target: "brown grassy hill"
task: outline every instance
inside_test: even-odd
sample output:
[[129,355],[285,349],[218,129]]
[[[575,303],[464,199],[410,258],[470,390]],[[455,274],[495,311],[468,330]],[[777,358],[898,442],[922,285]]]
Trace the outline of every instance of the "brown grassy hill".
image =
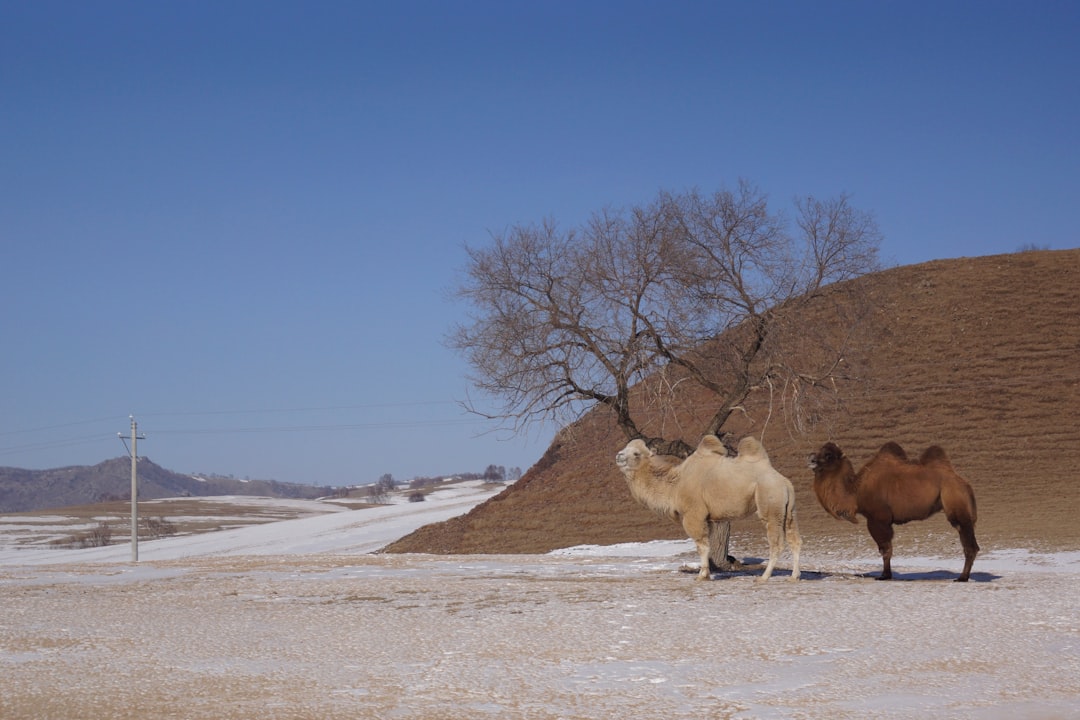
[[[884,441],[896,440],[915,456],[931,443],[943,445],[956,467],[975,487],[979,510],[977,533],[982,547],[1080,548],[1080,253],[1079,249],[945,260],[892,269],[856,280],[876,307],[882,331],[873,346],[856,349],[864,380],[842,387],[843,408],[834,411],[806,435],[796,434],[770,416],[766,396],[747,403],[747,412],[724,427],[737,435],[762,433],[775,466],[791,478],[798,492],[798,515],[808,559],[840,546],[876,552],[865,528],[833,520],[817,504],[805,458],[826,439],[836,441],[859,467]],[[683,537],[680,527],[641,508],[632,500],[612,457],[626,442],[605,412],[596,410],[558,436],[540,461],[517,483],[464,516],[423,528],[386,548],[390,552],[463,553],[537,553],[579,544],[601,544]],[[961,553],[956,535],[942,516],[896,529],[895,560],[923,552]],[[743,520],[734,527],[732,553],[740,557],[765,554],[767,547],[757,520]],[[689,431],[683,439],[695,444],[699,438]]]

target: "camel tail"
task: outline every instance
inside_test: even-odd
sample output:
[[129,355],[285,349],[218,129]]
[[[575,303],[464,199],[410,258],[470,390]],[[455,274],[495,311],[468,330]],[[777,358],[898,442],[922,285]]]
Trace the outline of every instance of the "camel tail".
[[798,528],[795,513],[795,496],[794,489],[790,484],[787,490],[787,499],[784,512],[784,523],[781,534],[786,541],[792,556],[792,569],[791,580],[797,580],[800,576],[800,556],[802,541]]
[[943,507],[950,522],[967,520],[973,525],[977,520],[977,505],[974,490],[970,484],[953,470],[951,473],[944,474],[941,495]]
[[794,523],[795,503],[794,488],[787,490],[787,498],[785,503],[784,520],[784,528],[786,532]]

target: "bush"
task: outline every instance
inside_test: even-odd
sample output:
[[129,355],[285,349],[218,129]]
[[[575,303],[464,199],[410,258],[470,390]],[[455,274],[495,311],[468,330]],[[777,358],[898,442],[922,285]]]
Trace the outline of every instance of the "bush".
[[101,521],[98,525],[86,534],[84,542],[80,547],[101,547],[108,546],[111,542],[111,536],[112,534],[111,527],[106,521]]
[[65,549],[79,549],[108,546],[111,542],[111,528],[107,522],[101,520],[98,525],[90,530],[72,535],[65,538],[58,538],[49,543],[51,547]]
[[160,516],[156,518],[146,517],[142,519],[142,531],[140,536],[144,536],[153,539],[157,539],[176,534],[177,530],[175,525],[164,518]]
[[1016,252],[1021,253],[1028,253],[1033,252],[1046,251],[1050,249],[1050,245],[1039,245],[1033,242],[1029,242],[1021,245]]
[[420,502],[425,501],[425,493],[417,491],[419,492],[414,492],[408,495],[409,502]]

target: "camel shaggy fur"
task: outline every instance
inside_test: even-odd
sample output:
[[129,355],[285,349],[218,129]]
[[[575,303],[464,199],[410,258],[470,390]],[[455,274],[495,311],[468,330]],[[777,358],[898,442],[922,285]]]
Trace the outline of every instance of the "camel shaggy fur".
[[954,470],[944,451],[938,446],[929,447],[917,462],[910,461],[902,448],[895,442],[886,443],[857,473],[839,447],[829,442],[808,460],[814,475],[813,488],[823,508],[833,517],[857,523],[856,514],[861,514],[867,519],[867,529],[877,544],[883,560],[883,572],[878,579],[887,580],[892,578],[891,566],[893,526],[927,518],[942,510],[959,534],[965,557],[964,568],[957,581],[966,582],[979,549],[974,532],[977,515],[974,492],[970,484]]
[[791,482],[773,468],[764,447],[752,436],[740,441],[737,457],[729,457],[723,444],[715,435],[704,436],[695,452],[684,460],[654,454],[641,439],[632,440],[616,457],[616,463],[623,473],[634,498],[646,506],[680,523],[695,544],[700,557],[699,580],[709,580],[709,524],[744,518],[755,512],[765,524],[770,551],[769,560],[761,580],[767,580],[771,575],[786,538],[793,557],[792,580],[799,579],[799,556],[801,545],[795,514],[795,496]]

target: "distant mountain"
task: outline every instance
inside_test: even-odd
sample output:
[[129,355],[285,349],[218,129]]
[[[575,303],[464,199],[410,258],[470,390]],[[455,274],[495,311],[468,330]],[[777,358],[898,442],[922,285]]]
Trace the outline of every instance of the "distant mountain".
[[[45,470],[30,470],[0,467],[0,512],[21,512],[130,499],[131,477],[130,457],[110,459],[95,466],[76,466]],[[176,473],[161,467],[144,457],[139,459],[137,473],[139,498],[148,500],[167,497],[190,496],[243,495],[311,499],[331,494],[331,488],[262,480],[239,480],[214,476],[204,478]]]

